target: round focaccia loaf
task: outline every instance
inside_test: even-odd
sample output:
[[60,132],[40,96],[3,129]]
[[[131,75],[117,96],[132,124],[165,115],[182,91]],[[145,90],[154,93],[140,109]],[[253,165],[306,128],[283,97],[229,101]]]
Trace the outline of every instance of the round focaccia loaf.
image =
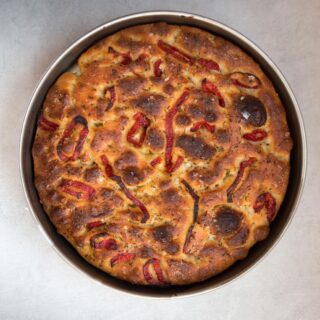
[[35,184],[44,208],[57,229],[87,261],[115,277],[137,284],[150,285],[182,285],[202,281],[223,271],[239,259],[243,259],[254,244],[266,237],[286,192],[290,169],[290,152],[292,145],[284,109],[272,85],[257,63],[239,48],[223,39],[196,28],[156,23],[128,28],[104,39],[82,54],[78,62],[78,71],[63,73],[47,94],[39,119],[33,149]]

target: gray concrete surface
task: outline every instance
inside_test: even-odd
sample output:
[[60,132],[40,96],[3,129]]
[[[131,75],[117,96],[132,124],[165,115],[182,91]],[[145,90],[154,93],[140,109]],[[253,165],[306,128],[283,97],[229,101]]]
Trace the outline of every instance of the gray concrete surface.
[[[320,318],[320,217],[319,208],[320,110],[319,101],[320,79],[320,0],[290,1],[199,1],[188,0],[134,1],[7,1],[1,0],[0,5],[0,225],[0,319],[185,319],[213,319],[218,320],[243,319],[316,320]],[[308,176],[302,200],[293,222],[281,241],[266,259],[246,275],[225,287],[211,293],[191,298],[161,301],[133,297],[99,286],[75,271],[68,265],[51,249],[27,211],[18,171],[18,149],[20,130],[29,99],[39,79],[51,61],[78,37],[94,27],[115,17],[139,11],[153,9],[178,9],[208,16],[229,25],[246,35],[270,55],[288,79],[300,104],[306,125],[309,149]]]

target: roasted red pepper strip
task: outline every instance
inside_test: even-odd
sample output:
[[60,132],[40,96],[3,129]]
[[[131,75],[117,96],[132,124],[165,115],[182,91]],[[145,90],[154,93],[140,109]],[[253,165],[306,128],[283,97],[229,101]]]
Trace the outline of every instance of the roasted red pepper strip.
[[59,126],[59,125],[44,118],[43,114],[41,114],[38,119],[38,126],[44,130],[54,132]]
[[191,129],[192,132],[195,132],[202,128],[204,128],[210,132],[213,133],[215,129],[215,126],[210,124],[206,121],[200,121],[196,123],[195,123]]
[[143,53],[139,55],[138,58],[134,61],[136,62],[140,62],[145,60],[148,56],[147,54]]
[[124,193],[129,200],[130,200],[141,210],[143,214],[143,219],[142,217],[141,223],[145,223],[149,218],[150,216],[147,209],[143,204],[142,202],[132,195],[123,182],[121,177],[114,174],[113,170],[106,156],[102,154],[101,159],[105,169],[105,171],[108,177],[116,182],[120,188]]
[[[121,57],[123,58],[120,64],[124,65],[128,65],[133,61],[129,53],[122,53],[115,50],[111,47],[109,47],[108,50],[108,52],[114,55],[114,57],[122,56]],[[143,61],[147,56],[147,55],[143,53],[138,56],[138,58],[134,61]]]
[[200,57],[197,61],[199,64],[209,70],[213,70],[220,71],[220,67],[219,67],[218,63],[212,60],[201,58]]
[[268,192],[261,194],[257,197],[257,198],[253,208],[254,208],[255,212],[260,212],[264,206],[267,210],[267,218],[269,222],[269,223],[274,219],[276,212],[276,201],[272,195]]
[[168,172],[171,173],[177,170],[182,164],[184,160],[184,157],[180,156],[179,155],[176,161],[171,167],[172,168],[169,168]]
[[[160,265],[160,261],[158,259],[154,258],[153,258],[151,259],[150,259],[145,263],[143,267],[143,271],[144,277],[147,282],[152,285],[159,285],[159,284],[163,285],[167,285],[167,282],[165,281],[163,273]],[[157,280],[155,280],[152,276],[149,271],[150,265],[152,265],[154,269],[155,273],[157,277]]]
[[115,50],[111,47],[109,47],[108,50],[108,52],[112,54],[116,57],[118,56],[122,56],[123,60],[120,63],[123,65],[129,65],[132,61],[132,60],[129,53],[120,53]]
[[[150,125],[150,121],[143,113],[139,112],[134,115],[135,122],[134,124],[128,132],[127,135],[127,141],[131,143],[138,147],[141,147],[144,141],[146,135],[146,131],[149,125]],[[144,128],[138,140],[135,139],[134,136],[140,128]]]
[[105,169],[105,171],[108,177],[114,180],[116,176],[115,176],[112,168],[106,156],[104,155],[103,155],[100,157]]
[[183,248],[183,252],[186,253],[188,252],[188,244],[189,244],[192,233],[194,227],[198,217],[199,207],[199,200],[200,200],[199,196],[195,193],[194,189],[190,186],[188,182],[184,180],[182,180],[182,182],[186,188],[187,192],[190,194],[194,201],[193,214],[193,221],[191,225],[188,230],[184,244]]
[[105,92],[105,94],[109,93],[110,97],[110,100],[106,109],[106,111],[111,109],[113,107],[115,100],[116,97],[115,92],[115,88],[116,87],[112,86],[108,88],[107,88]]
[[241,87],[247,88],[254,89],[258,88],[261,84],[261,82],[259,78],[253,74],[249,73],[239,72],[235,72],[231,74],[230,73],[230,78],[233,84],[234,84]]
[[157,77],[161,77],[162,73],[162,70],[160,68],[161,63],[162,65],[162,61],[163,60],[159,59],[154,63],[154,75]]
[[208,59],[201,58],[197,59],[196,59],[187,54],[187,53],[183,52],[177,48],[166,43],[159,39],[158,44],[159,48],[166,52],[166,53],[170,54],[180,61],[187,63],[190,65],[192,65],[196,62],[207,69],[208,70],[213,70],[220,71],[220,69],[219,65],[215,61]]
[[[72,161],[76,160],[79,156],[83,147],[84,143],[89,131],[88,128],[87,124],[87,120],[83,117],[79,115],[80,116],[77,116],[72,120],[70,124],[65,130],[57,146],[57,153],[60,159],[64,161]],[[62,149],[64,144],[65,140],[70,137],[77,124],[81,124],[83,127],[79,135],[73,154],[69,157],[65,155]]]
[[90,186],[83,183],[79,181],[65,179],[61,182],[60,186],[64,192],[69,194],[77,198],[77,199],[92,200],[95,194],[95,189]]
[[87,223],[87,227],[89,230],[94,228],[97,227],[104,225],[106,223],[101,222],[103,221],[98,220],[96,221],[94,221]]
[[188,245],[189,245],[192,233],[193,232],[194,224],[192,224],[189,228],[187,232],[183,247],[183,253],[188,254],[189,252]]
[[234,181],[231,185],[227,190],[227,198],[228,202],[232,202],[233,193],[236,188],[238,185],[244,173],[245,168],[246,168],[253,164],[256,160],[256,158],[252,157],[251,157],[247,160],[243,161],[240,163],[240,167],[237,175]]
[[267,132],[261,129],[256,129],[250,133],[244,134],[243,137],[244,139],[252,141],[260,141],[267,137]]
[[121,54],[123,58],[123,60],[121,62],[122,65],[129,65],[132,61],[132,60],[129,54]]
[[[177,169],[177,166],[172,163],[172,154],[174,142],[173,120],[179,108],[184,102],[190,94],[189,90],[185,90],[178,99],[173,106],[166,115],[165,121],[166,137],[165,163],[167,172],[172,172]],[[180,156],[177,161],[179,165],[180,166],[183,160],[184,159]]]
[[161,163],[161,157],[159,156],[157,157],[150,162],[150,165],[154,167],[160,163]]
[[180,61],[187,63],[191,65],[193,64],[195,60],[192,57],[176,48],[166,43],[161,40],[159,40],[158,43],[159,48],[166,52],[166,53],[170,54]]
[[136,255],[133,253],[120,253],[112,258],[110,262],[111,267],[115,267],[113,266],[116,265],[116,264],[129,261],[135,258]]
[[105,233],[101,233],[94,235],[90,240],[90,244],[92,248],[98,249],[115,250],[118,248],[116,241],[114,239],[107,237],[109,236]]
[[263,193],[264,194],[260,194],[257,198],[253,208],[254,208],[254,209],[256,213],[261,211],[261,210],[265,205],[265,194]]
[[218,99],[220,106],[225,107],[225,102],[223,97],[216,85],[209,81],[206,78],[202,80],[202,90],[207,93],[211,93],[215,94],[218,98]]

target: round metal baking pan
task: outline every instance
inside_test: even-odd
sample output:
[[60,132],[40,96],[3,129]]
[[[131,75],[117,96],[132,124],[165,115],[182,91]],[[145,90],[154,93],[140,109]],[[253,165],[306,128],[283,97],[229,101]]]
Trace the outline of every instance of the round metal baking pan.
[[[306,173],[306,143],[304,127],[298,105],[288,84],[281,73],[267,55],[261,51],[258,47],[241,34],[218,22],[204,17],[182,12],[158,11],[135,14],[114,20],[96,28],[79,39],[63,52],[49,68],[37,86],[27,110],[22,130],[20,145],[20,167],[22,181],[28,204],[32,213],[44,234],[54,249],[68,262],[73,266],[101,284],[127,293],[148,297],[155,297],[162,298],[188,296],[210,291],[227,283],[245,273],[267,254],[283,234],[294,213],[300,198]],[[48,218],[42,207],[34,185],[33,164],[31,151],[35,132],[37,116],[48,90],[60,74],[72,67],[82,52],[99,40],[124,28],[139,24],[153,23],[161,21],[174,24],[198,27],[225,38],[239,46],[256,60],[273,83],[286,109],[288,123],[294,143],[291,159],[291,172],[288,189],[283,203],[276,219],[272,224],[271,231],[267,239],[255,245],[245,259],[236,263],[224,272],[206,281],[186,286],[175,286],[163,289],[132,285],[128,283],[114,278],[87,263],[65,239],[57,233],[53,225]]]

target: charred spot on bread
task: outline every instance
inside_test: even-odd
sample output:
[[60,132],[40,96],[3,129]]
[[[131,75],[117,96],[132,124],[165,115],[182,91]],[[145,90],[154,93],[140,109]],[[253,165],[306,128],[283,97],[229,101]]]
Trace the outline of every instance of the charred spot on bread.
[[161,150],[164,146],[164,139],[163,135],[159,129],[153,127],[149,127],[146,134],[146,143],[151,149],[156,150]]
[[168,225],[163,225],[153,229],[152,232],[153,238],[157,241],[161,243],[165,243],[165,244],[171,241],[172,239],[172,227]]
[[135,96],[143,91],[143,90],[146,85],[146,80],[143,78],[135,76],[131,77],[127,77],[120,80],[119,79],[118,86],[122,94],[126,96]]
[[243,218],[241,213],[227,206],[222,206],[224,207],[219,208],[215,214],[213,221],[214,227],[219,234],[226,235],[232,234],[234,232],[238,230],[241,224]]
[[143,171],[137,167],[133,166],[126,166],[122,171],[122,176],[125,183],[129,185],[136,185],[140,183],[144,180],[145,176],[145,175]]
[[165,204],[173,206],[181,204],[183,202],[183,198],[182,197],[179,193],[177,189],[173,188],[170,188],[160,193],[160,197]]
[[140,110],[148,115],[155,116],[159,116],[165,104],[165,97],[159,94],[143,94],[133,101],[135,108],[140,109]]
[[88,182],[94,183],[98,183],[100,178],[102,177],[102,173],[98,166],[94,166],[94,167],[86,169],[84,175],[84,179]]
[[189,126],[191,123],[191,118],[184,114],[181,114],[176,117],[175,121],[177,125],[182,127],[186,126]]
[[177,137],[176,146],[184,150],[186,154],[187,155],[195,159],[208,160],[212,158],[216,151],[215,150],[212,146],[206,143],[202,138],[184,134],[184,135],[179,136]]
[[138,159],[136,155],[133,151],[129,150],[127,150],[123,152],[118,159],[116,159],[114,164],[116,169],[121,170],[129,166],[133,166],[137,165],[138,161]]

